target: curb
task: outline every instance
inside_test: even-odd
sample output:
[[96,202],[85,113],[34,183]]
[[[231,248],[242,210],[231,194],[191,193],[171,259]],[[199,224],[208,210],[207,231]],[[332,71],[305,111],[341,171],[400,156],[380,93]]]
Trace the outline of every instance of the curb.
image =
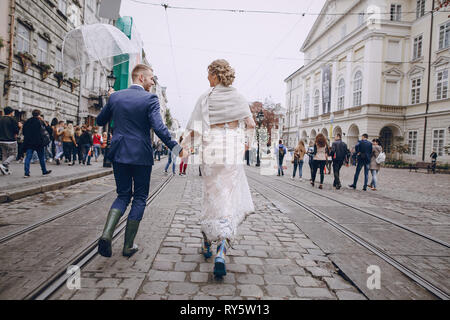
[[83,182],[103,177],[112,174],[113,169],[105,171],[99,172],[77,177],[76,178],[72,177],[62,180],[51,183],[47,183],[40,185],[30,187],[26,188],[17,189],[11,192],[0,193],[0,203],[10,202],[16,200],[34,195],[45,192],[52,191],[56,190]]

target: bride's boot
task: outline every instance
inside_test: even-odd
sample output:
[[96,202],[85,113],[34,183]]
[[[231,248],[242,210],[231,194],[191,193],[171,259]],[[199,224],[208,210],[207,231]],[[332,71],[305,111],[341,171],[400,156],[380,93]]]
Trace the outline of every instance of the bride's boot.
[[215,277],[220,279],[224,276],[226,275],[225,254],[226,256],[227,247],[229,247],[229,245],[228,240],[222,240],[219,244],[217,248],[217,254],[215,259],[214,270],[214,275]]
[[203,236],[202,247],[202,252],[206,260],[207,259],[211,257],[212,257],[211,246],[211,241],[209,241],[204,233],[202,231]]

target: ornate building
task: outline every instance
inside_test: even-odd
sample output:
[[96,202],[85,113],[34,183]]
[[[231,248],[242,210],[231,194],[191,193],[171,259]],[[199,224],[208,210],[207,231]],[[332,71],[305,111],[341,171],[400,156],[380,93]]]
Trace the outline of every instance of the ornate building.
[[[351,148],[363,133],[368,133],[370,139],[379,137],[389,157],[401,157],[410,162],[428,160],[432,149],[437,150],[439,162],[449,162],[450,157],[445,147],[449,142],[450,130],[450,103],[448,87],[448,75],[450,64],[450,20],[448,13],[435,10],[432,15],[432,0],[400,0],[392,1],[358,0],[327,0],[322,10],[301,49],[305,56],[305,65],[285,79],[287,87],[286,98],[288,109],[283,135],[292,147],[300,138],[309,143],[320,131],[330,138],[340,131]],[[397,153],[404,145],[408,146],[406,155]]]

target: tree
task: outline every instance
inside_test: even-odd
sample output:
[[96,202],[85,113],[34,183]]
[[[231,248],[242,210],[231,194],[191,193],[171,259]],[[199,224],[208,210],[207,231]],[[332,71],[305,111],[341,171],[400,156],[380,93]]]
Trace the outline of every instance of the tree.
[[262,110],[264,114],[264,119],[261,124],[261,126],[266,128],[269,136],[268,141],[269,144],[271,144],[271,137],[272,129],[278,129],[279,123],[279,117],[272,111],[267,110],[263,108],[263,104],[261,102],[257,101],[251,104],[250,109],[254,120],[257,124],[256,115]]
[[170,111],[170,109],[168,108],[166,108],[165,117],[165,121],[166,125],[169,129],[172,128],[173,122],[172,117]]

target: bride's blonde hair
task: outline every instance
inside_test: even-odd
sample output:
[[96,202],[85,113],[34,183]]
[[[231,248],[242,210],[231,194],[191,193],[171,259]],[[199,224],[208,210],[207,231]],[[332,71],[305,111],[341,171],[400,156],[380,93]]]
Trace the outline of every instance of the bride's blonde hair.
[[217,76],[220,83],[225,86],[230,86],[233,82],[235,78],[235,72],[234,70],[226,60],[222,59],[218,59],[214,61],[208,66],[208,72],[213,75]]

